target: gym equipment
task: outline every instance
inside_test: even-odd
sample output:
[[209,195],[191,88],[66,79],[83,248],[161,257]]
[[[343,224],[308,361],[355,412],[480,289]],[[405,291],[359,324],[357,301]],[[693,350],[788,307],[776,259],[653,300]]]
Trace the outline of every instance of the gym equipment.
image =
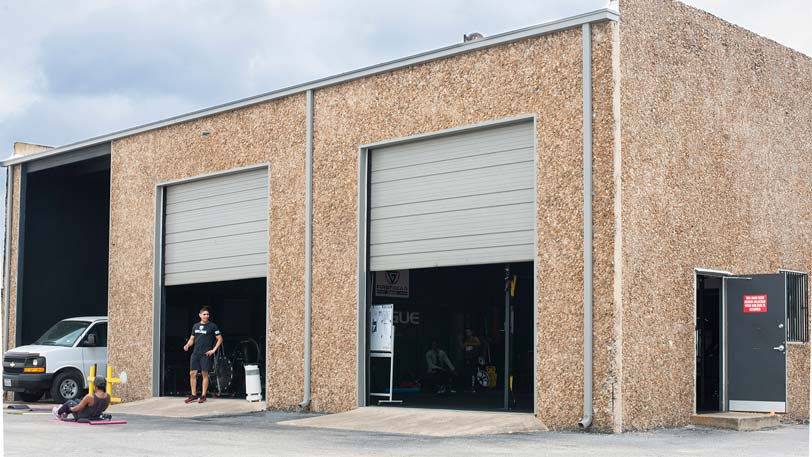
[[225,354],[224,350],[221,345],[214,357],[213,371],[210,375],[210,378],[213,373],[214,382],[212,387],[216,387],[217,391],[216,397],[222,396],[227,391],[231,384],[233,379],[233,363]]

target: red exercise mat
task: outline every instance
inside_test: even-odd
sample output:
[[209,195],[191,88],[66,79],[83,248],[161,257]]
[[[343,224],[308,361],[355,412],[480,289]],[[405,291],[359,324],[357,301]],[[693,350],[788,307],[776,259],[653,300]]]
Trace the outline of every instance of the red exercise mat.
[[55,419],[51,419],[50,422],[70,423],[75,424],[99,425],[111,425],[126,424],[129,422],[125,420],[96,421],[83,422],[73,421],[63,421]]

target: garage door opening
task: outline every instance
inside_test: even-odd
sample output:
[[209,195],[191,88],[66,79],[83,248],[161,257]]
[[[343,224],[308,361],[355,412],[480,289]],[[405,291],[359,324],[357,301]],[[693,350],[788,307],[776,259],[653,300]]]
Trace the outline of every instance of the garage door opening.
[[722,383],[722,278],[718,276],[713,276],[697,274],[696,280],[696,413],[704,413],[723,411]]
[[56,322],[66,318],[84,316],[106,316],[108,300],[109,219],[110,201],[110,156],[104,156],[27,173],[23,180],[23,216],[21,220],[21,278],[22,286],[18,292],[17,345],[31,344]]
[[[533,411],[533,262],[497,264],[373,272],[369,304],[394,304],[395,350],[393,377],[394,398],[403,401],[404,406],[453,409],[494,410]],[[389,359],[369,358],[369,392],[387,392],[389,383]],[[370,396],[367,404],[377,404],[378,398]],[[509,333],[506,341],[506,320]]]
[[[366,326],[366,365],[358,368],[367,372],[358,399],[365,404],[376,404],[392,379],[394,398],[412,406],[488,410],[533,410],[534,313],[533,261],[535,254],[536,195],[535,176],[535,121],[529,117],[442,131],[405,139],[395,139],[362,147],[360,185],[365,187],[366,212],[359,215],[361,244],[367,248],[362,274],[363,313],[383,323],[381,332],[366,319],[359,321],[359,331]],[[395,328],[392,377],[386,355],[393,352],[379,341],[390,341],[388,312],[392,311]],[[372,306],[393,303],[392,309]],[[437,373],[436,363],[449,372]]]
[[160,186],[158,196],[158,232],[162,237],[162,249],[157,252],[162,269],[162,281],[156,288],[156,297],[160,298],[160,315],[156,319],[160,340],[153,343],[153,390],[159,396],[189,395],[190,353],[181,349],[192,333],[192,326],[200,321],[199,312],[202,306],[210,307],[211,321],[218,325],[224,340],[222,349],[214,355],[208,394],[212,396],[246,398],[246,375],[246,365],[258,365],[260,389],[263,393],[266,367],[267,299],[269,186],[267,165],[254,167],[189,179]]
[[[193,325],[199,321],[198,311],[204,305],[210,307],[211,321],[218,325],[223,337],[222,350],[213,358],[214,370],[210,375],[209,396],[245,399],[245,365],[258,365],[261,381],[266,379],[266,284],[266,278],[170,286],[166,288],[163,317],[162,348],[162,371],[161,396],[187,396],[190,392],[189,374],[190,366],[190,352],[184,352],[182,348],[190,336]],[[264,398],[264,383],[261,383],[263,392]]]

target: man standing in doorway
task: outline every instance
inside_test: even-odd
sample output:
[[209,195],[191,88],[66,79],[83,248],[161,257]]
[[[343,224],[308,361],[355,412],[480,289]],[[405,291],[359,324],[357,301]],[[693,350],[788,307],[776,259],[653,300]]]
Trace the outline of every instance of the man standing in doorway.
[[[185,403],[190,403],[194,401],[201,403],[205,403],[209,380],[209,372],[212,368],[213,356],[222,343],[222,338],[218,326],[210,321],[210,313],[208,307],[204,306],[199,311],[200,322],[193,325],[190,338],[183,347],[184,351],[188,351],[193,345],[193,350],[190,363],[190,376],[191,394],[185,399]],[[199,370],[202,375],[202,394],[199,398],[196,393],[197,389],[197,376]]]

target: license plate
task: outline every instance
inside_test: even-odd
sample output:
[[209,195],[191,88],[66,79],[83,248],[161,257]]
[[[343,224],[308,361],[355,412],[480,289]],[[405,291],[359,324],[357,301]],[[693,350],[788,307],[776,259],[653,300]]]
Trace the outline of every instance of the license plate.
[[12,385],[12,380],[10,379],[4,379],[4,386],[9,387]]

